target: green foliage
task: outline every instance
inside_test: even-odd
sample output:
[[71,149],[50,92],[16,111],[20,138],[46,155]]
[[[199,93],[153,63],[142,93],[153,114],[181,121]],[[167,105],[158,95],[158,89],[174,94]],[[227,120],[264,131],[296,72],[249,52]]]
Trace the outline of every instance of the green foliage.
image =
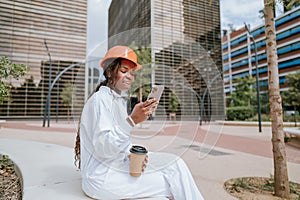
[[[261,114],[261,121],[270,122],[270,115],[268,114]],[[247,119],[247,121],[258,121],[258,114],[256,114],[250,118]]]
[[151,47],[142,47],[138,49],[134,52],[137,54],[138,59],[138,63],[143,65],[146,64],[150,64],[154,62],[152,62],[151,51]]
[[10,159],[8,155],[0,155],[0,174],[13,174],[15,172],[14,168],[14,164],[12,160]]
[[233,91],[229,99],[229,101],[227,101],[227,105],[229,106],[226,110],[228,120],[245,120],[254,116],[254,109],[256,106],[257,102],[256,97],[255,90],[253,86],[255,82],[254,78],[251,78],[248,76],[244,77],[241,77],[237,79],[236,80],[235,91]]
[[298,195],[298,198],[295,200],[300,200],[300,189],[299,184],[292,182],[290,182],[290,193],[292,193]]
[[65,106],[70,107],[73,101],[73,86],[70,82],[66,82],[68,83],[65,83],[62,91],[60,94],[61,99]]
[[[260,97],[261,113],[266,114],[270,114],[270,109],[269,96],[268,92],[266,93],[262,93],[261,92]],[[255,103],[256,105],[257,107],[257,103]],[[268,119],[267,121],[269,121]]]
[[275,183],[274,181],[274,177],[271,173],[270,176],[270,178],[266,180],[266,182],[261,186],[262,190],[269,191],[274,191],[274,187]]
[[136,49],[135,52],[137,55],[139,64],[143,65],[141,69],[137,70],[135,73],[135,80],[131,86],[130,90],[129,92],[135,96],[138,96],[140,100],[141,99],[145,99],[150,92],[151,88],[151,75],[154,69],[153,64],[153,62],[151,56],[151,48],[149,47],[140,47],[139,49],[133,45],[129,46],[133,49]]
[[169,101],[168,108],[170,111],[170,112],[174,113],[178,111],[179,102],[178,99],[175,94],[171,92],[170,94],[169,92]]
[[227,117],[228,120],[245,120],[254,116],[254,113],[252,108],[247,106],[237,106],[233,107],[230,107],[226,109]]
[[232,93],[230,97],[231,100],[230,105],[231,107],[238,106],[248,106],[255,105],[255,101],[256,97],[253,86],[255,82],[254,78],[251,78],[248,76],[244,77],[241,77],[237,79],[236,80],[235,91],[233,92]]
[[294,74],[290,74],[286,76],[287,80],[287,85],[288,83],[289,88],[286,92],[285,90],[282,95],[283,101],[284,104],[290,106],[300,106],[300,71],[298,71],[298,72]]
[[68,120],[69,122],[70,112],[71,106],[74,101],[74,98],[77,98],[72,94],[74,94],[74,90],[73,86],[70,82],[66,82],[68,83],[65,83],[62,91],[60,94],[60,96],[64,105],[67,107],[67,114]]
[[284,7],[288,10],[292,9],[292,7],[299,5],[299,0],[272,0],[271,2],[275,1],[274,2],[275,4],[278,3],[283,3]]
[[2,56],[0,60],[0,103],[4,103],[2,102],[8,97],[9,93],[10,85],[8,84],[7,83],[10,78],[16,79],[17,81],[20,77],[24,76],[29,70],[29,69],[30,68],[23,64],[13,64],[6,56]]
[[[258,177],[245,177],[233,179],[231,185],[227,185],[225,184],[230,191],[239,192],[241,191],[241,188],[249,192],[254,193],[260,193],[269,192],[273,193],[274,191],[275,183],[274,176],[270,174],[270,178]],[[299,200],[300,198],[300,184],[293,182],[289,182],[290,189],[290,193],[293,194],[293,199],[291,196],[291,199]]]
[[5,83],[1,80],[0,85],[0,104],[4,102],[3,101],[8,97],[8,90],[10,89],[10,85],[9,85]]
[[[267,0],[265,6],[269,6],[273,8],[274,10],[275,8],[278,4],[279,4],[284,6],[286,10],[290,10],[300,5],[300,1],[298,0]],[[264,15],[263,11],[261,16],[260,14],[260,16],[264,17]],[[261,11],[259,11],[260,13],[261,13]]]

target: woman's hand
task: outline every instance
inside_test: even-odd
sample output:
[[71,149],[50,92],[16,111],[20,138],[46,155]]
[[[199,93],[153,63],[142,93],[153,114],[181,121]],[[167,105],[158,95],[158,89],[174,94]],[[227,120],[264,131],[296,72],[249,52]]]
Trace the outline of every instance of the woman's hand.
[[148,154],[145,158],[144,162],[143,163],[142,171],[143,173],[145,169],[147,165],[146,165],[148,161]]
[[[147,165],[146,165],[148,162],[148,155],[146,155],[145,159],[144,159],[142,168],[142,172],[144,172],[145,169]],[[130,153],[128,156],[128,157],[130,161],[130,156],[131,158]]]
[[155,110],[158,103],[158,101],[154,99],[150,99],[144,102],[139,103],[135,105],[132,112],[130,116],[136,124],[137,124],[149,118],[150,114]]

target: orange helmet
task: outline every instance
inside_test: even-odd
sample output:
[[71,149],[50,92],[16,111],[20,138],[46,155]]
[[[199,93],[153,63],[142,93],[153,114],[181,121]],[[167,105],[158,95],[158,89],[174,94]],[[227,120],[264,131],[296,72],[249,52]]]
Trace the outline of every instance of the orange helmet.
[[111,48],[110,48],[102,60],[100,64],[101,67],[104,68],[105,61],[106,61],[109,59],[123,58],[128,60],[132,62],[136,65],[136,70],[141,68],[141,66],[137,61],[137,56],[135,52],[130,48],[126,46],[115,46]]

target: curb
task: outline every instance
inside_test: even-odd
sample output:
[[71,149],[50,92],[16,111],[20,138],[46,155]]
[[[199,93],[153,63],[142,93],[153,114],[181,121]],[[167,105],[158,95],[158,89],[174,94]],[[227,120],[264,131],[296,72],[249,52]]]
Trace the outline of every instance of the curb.
[[[257,122],[255,121],[248,121],[250,122],[246,121],[216,121],[217,124],[228,126],[258,126],[258,120]],[[295,123],[293,122],[285,122],[283,123],[284,127],[295,127]],[[269,127],[273,124],[270,122],[261,122],[261,125],[265,127]]]

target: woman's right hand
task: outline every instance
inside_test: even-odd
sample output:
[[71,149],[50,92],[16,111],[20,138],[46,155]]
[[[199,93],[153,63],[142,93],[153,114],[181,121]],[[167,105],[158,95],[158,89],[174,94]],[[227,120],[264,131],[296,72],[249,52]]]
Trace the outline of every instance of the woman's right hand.
[[137,124],[149,118],[150,114],[152,114],[152,108],[156,107],[158,103],[158,101],[154,99],[150,99],[144,102],[139,103],[135,105],[132,112],[130,116],[136,124]]

